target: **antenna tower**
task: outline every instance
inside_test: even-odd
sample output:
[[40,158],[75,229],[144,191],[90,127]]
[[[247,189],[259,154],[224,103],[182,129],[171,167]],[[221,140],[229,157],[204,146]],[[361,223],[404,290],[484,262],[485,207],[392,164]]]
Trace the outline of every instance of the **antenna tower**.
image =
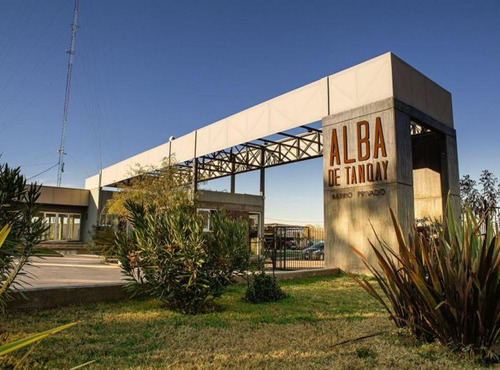
[[75,0],[74,10],[73,17],[73,21],[71,25],[71,37],[70,46],[68,50],[66,51],[69,56],[68,65],[66,84],[65,97],[63,115],[61,137],[60,145],[58,150],[59,156],[58,167],[57,186],[60,187],[62,179],[62,174],[64,171],[64,156],[66,153],[64,152],[65,142],[65,138],[67,119],[69,104],[71,81],[73,63],[73,59],[75,52],[75,47],[76,33],[78,28],[77,23],[79,3],[79,0]]

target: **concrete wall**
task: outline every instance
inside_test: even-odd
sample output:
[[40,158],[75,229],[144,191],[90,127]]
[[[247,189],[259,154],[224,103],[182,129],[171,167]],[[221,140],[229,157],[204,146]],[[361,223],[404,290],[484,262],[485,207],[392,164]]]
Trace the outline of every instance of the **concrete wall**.
[[81,214],[80,240],[85,236],[83,232],[90,198],[90,191],[83,189],[81,189],[48,186],[42,186],[41,188],[40,195],[37,201],[41,208],[41,212],[68,213]]
[[433,219],[442,220],[443,216],[443,197],[441,173],[441,157],[443,152],[442,137],[440,133],[432,132],[418,135],[412,138],[413,160],[413,181],[414,193],[415,215],[415,219],[422,219],[426,217]]
[[233,193],[220,192],[203,190],[198,192],[199,208],[215,209],[219,208],[227,210],[235,210],[248,213],[249,212],[258,212],[263,214],[264,208],[264,200],[262,196],[256,195]]
[[52,205],[77,206],[84,207],[88,206],[89,202],[89,190],[83,189],[68,188],[48,186],[41,186],[41,193],[37,203]]
[[[239,194],[209,191],[198,191],[199,204],[198,208],[215,209],[222,209],[227,210],[229,214],[233,217],[241,219],[248,219],[248,213],[253,212],[260,213],[263,218],[264,206],[264,200],[262,196],[243,194]],[[85,210],[82,225],[82,239],[86,242],[90,242],[93,226],[98,224],[100,215],[108,200],[112,197],[113,191],[109,191],[96,188],[89,191],[89,205]]]
[[83,218],[82,231],[82,240],[85,242],[90,242],[92,238],[91,235],[92,235],[93,227],[97,225],[99,220],[100,210],[101,205],[100,198],[101,191],[98,187],[94,189],[90,190],[89,205],[86,211],[85,217]]

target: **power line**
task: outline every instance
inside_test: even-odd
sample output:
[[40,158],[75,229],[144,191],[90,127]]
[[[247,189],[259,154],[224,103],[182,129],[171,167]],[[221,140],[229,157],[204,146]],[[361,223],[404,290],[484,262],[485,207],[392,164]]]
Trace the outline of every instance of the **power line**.
[[18,166],[21,167],[23,168],[26,167],[32,167],[48,165],[53,164],[53,162],[45,162],[43,163],[38,163],[26,164],[22,164]]
[[28,181],[45,173],[49,171],[59,165],[57,164],[59,163],[56,163],[47,169],[33,176],[32,176],[26,180]]

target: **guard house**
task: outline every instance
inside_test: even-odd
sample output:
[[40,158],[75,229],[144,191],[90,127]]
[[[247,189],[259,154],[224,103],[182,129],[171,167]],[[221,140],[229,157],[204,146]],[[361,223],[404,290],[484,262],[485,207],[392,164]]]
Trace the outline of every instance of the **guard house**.
[[67,246],[80,247],[83,236],[84,225],[87,213],[89,198],[89,191],[84,189],[80,189],[46,186],[42,186],[40,194],[37,203],[40,204],[40,216],[44,218],[49,227],[43,238],[45,243],[54,244],[55,247]]
[[96,224],[102,204],[103,187],[116,186],[129,178],[129,170],[137,163],[159,169],[163,160],[173,155],[182,167],[192,172],[192,189],[197,192],[198,182],[227,176],[231,177],[231,196],[235,197],[236,174],[252,171],[260,171],[260,195],[262,202],[262,211],[259,215],[261,226],[264,218],[265,168],[323,157],[325,249],[325,267],[337,267],[350,271],[361,271],[365,268],[349,247],[354,245],[374,261],[367,239],[375,239],[372,228],[391,245],[396,245],[389,209],[394,211],[405,233],[417,217],[441,218],[448,193],[456,212],[459,208],[458,159],[450,93],[393,54],[387,53],[269,100],[103,169],[100,173],[86,180],[85,187],[89,192],[88,216],[85,224],[87,229]]
[[[49,227],[43,238],[43,243],[55,249],[79,249],[83,247],[84,243],[90,240],[92,227],[107,222],[104,212],[106,201],[112,197],[112,191],[101,189],[100,196],[101,207],[97,210],[88,207],[91,200],[90,191],[86,189],[81,189],[46,186],[42,186],[40,196],[37,202],[40,206],[40,217],[44,218]],[[264,209],[264,204],[262,196],[247,194],[233,194],[225,192],[204,191],[199,193],[198,200],[198,212],[206,214],[206,220],[205,231],[211,231],[210,216],[211,212],[220,209],[225,210],[231,218],[246,220],[249,224],[249,242],[253,253],[258,254],[260,246],[257,239],[261,236],[262,216]],[[97,222],[89,222],[89,220],[97,220]]]

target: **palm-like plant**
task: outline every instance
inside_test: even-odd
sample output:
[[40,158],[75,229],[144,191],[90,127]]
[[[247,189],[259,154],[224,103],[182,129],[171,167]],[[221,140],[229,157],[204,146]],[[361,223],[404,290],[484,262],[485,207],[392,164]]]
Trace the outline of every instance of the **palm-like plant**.
[[18,277],[23,274],[22,268],[28,263],[34,248],[40,241],[46,227],[41,218],[37,217],[39,212],[39,206],[36,202],[40,194],[40,187],[36,184],[27,184],[25,177],[20,172],[20,168],[11,168],[6,164],[0,164],[0,225],[9,225],[9,231],[0,250],[0,310],[4,311],[7,304],[11,298],[10,289],[21,283]]
[[500,338],[500,239],[489,219],[478,219],[470,209],[465,210],[462,223],[455,221],[448,201],[446,222],[444,226],[436,223],[431,237],[415,232],[410,235],[407,243],[392,210],[391,214],[398,242],[397,251],[378,239],[379,247],[371,244],[378,261],[378,267],[371,265],[363,254],[355,248],[352,248],[362,259],[367,268],[372,272],[382,293],[379,293],[369,281],[352,276],[367,292],[378,300],[390,314],[391,318],[398,327],[409,326],[418,337],[428,340],[438,340],[443,344],[462,349],[467,348],[484,354]]

